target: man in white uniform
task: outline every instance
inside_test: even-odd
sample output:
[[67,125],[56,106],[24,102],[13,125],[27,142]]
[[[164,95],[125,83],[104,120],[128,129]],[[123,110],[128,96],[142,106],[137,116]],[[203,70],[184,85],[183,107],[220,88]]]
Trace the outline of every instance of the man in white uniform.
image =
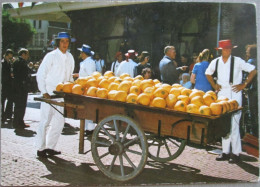
[[[211,62],[205,73],[207,78],[214,89],[218,92],[218,96],[224,96],[230,99],[235,99],[241,107],[242,103],[242,91],[246,86],[247,84],[251,82],[253,78],[256,74],[256,71],[254,66],[247,63],[242,59],[234,56],[233,69],[231,63],[232,59],[231,55],[232,49],[237,46],[232,47],[231,40],[220,40],[218,50],[222,49],[222,56],[215,59]],[[240,159],[239,160],[239,155],[241,152],[241,142],[239,128],[239,123],[241,115],[241,111],[240,111],[232,115],[231,120],[231,131],[226,137],[222,137],[222,154],[217,157],[216,160],[219,161],[229,160],[229,163],[238,163]],[[249,74],[245,82],[242,84],[242,71],[249,72]],[[217,82],[215,83],[212,75],[214,74],[216,67],[217,63]],[[232,153],[230,156],[230,149],[232,146]],[[233,72],[233,78],[231,77]]]
[[123,57],[122,52],[118,51],[115,56],[115,59],[116,61],[112,63],[111,68],[111,70],[115,75],[117,71],[119,66],[123,60]]
[[96,71],[100,72],[102,74],[106,73],[105,72],[106,67],[104,59],[101,58],[100,54],[96,52],[94,56],[94,60],[96,65]]
[[[72,75],[74,68],[74,59],[72,55],[67,51],[69,47],[70,41],[70,35],[65,32],[60,32],[56,39],[58,48],[48,53],[44,58],[38,70],[37,75],[37,79],[38,87],[42,94],[44,98],[50,98],[58,83],[63,82],[69,81],[73,81]],[[38,147],[37,155],[40,157],[45,157],[60,154],[62,152],[54,150],[57,143],[60,135],[64,126],[65,120],[63,116],[64,108],[62,107],[55,107],[63,114],[61,114],[48,104],[43,102],[41,104],[41,119],[37,133],[37,149]]]
[[80,56],[83,61],[81,62],[80,63],[79,77],[85,77],[89,76],[94,72],[96,71],[96,67],[95,62],[92,58],[91,55],[92,57],[94,53],[95,52],[91,51],[91,47],[83,43],[82,48],[78,48],[79,52],[80,50],[81,52]]
[[134,70],[137,65],[137,64],[134,60],[138,54],[138,53],[134,51],[136,50],[128,50],[128,54],[127,52],[125,55],[127,59],[128,60],[126,60],[122,62],[121,62],[115,75],[118,76],[122,75],[124,73],[128,73],[133,79],[134,77]]
[[[77,49],[81,51],[80,57],[81,57],[83,61],[80,64],[79,77],[85,77],[89,76],[94,72],[96,71],[96,66],[95,62],[92,57],[95,54],[93,53],[95,52],[91,51],[91,47],[89,45],[83,44],[82,47]],[[85,131],[86,135],[90,135],[92,134],[95,127],[95,122],[94,124],[92,120],[85,120]]]

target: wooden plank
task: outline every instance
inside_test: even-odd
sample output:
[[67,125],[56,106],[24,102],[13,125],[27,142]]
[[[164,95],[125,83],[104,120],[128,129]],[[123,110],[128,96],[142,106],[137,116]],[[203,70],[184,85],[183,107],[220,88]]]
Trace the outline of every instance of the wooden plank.
[[85,120],[80,120],[80,127],[79,142],[79,154],[83,154],[84,152],[84,141],[85,127]]

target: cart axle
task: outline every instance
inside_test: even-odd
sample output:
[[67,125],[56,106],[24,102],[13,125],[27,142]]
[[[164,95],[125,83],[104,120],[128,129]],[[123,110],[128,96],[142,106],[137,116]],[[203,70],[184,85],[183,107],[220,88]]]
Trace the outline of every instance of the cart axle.
[[109,153],[113,155],[121,155],[123,153],[124,149],[124,147],[122,143],[120,142],[115,142],[115,143],[109,146]]

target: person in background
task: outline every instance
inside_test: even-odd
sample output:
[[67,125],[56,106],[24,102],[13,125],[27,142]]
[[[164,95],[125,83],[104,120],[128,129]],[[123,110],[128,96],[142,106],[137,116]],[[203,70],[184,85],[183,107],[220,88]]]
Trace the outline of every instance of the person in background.
[[23,119],[25,114],[27,101],[29,86],[30,81],[29,78],[29,69],[27,65],[29,57],[29,52],[27,49],[23,48],[19,50],[18,54],[19,58],[15,61],[13,66],[14,84],[14,101],[15,105],[14,110],[14,114],[13,127],[17,129],[15,130],[23,129],[31,126],[25,124]]
[[125,73],[129,74],[133,79],[134,75],[134,69],[136,65],[137,67],[137,63],[135,61],[136,57],[138,54],[138,53],[134,51],[136,50],[128,50],[128,52],[124,55],[126,56],[126,60],[122,62],[121,62],[115,75],[118,76],[119,76]]
[[144,79],[151,79],[152,77],[152,72],[151,68],[147,67],[148,68],[144,68],[142,71],[141,75],[142,75]]
[[[93,60],[91,56],[93,56],[94,52],[92,50],[91,52],[91,47],[89,45],[83,44],[81,48],[78,48],[79,51],[81,51],[80,57],[81,57],[83,61],[80,64],[79,77],[85,77],[89,76],[94,72],[96,71],[96,64],[94,60]],[[92,134],[95,127],[95,125],[92,120],[87,120],[86,118],[85,123],[85,133],[87,136]]]
[[194,88],[206,92],[213,89],[207,78],[205,74],[205,72],[209,65],[209,61],[208,63],[210,53],[209,49],[205,49],[200,53],[198,58],[200,62],[195,64],[195,65],[192,72],[190,80],[192,84],[195,84]]
[[182,80],[180,82],[181,85],[186,88],[191,89],[192,89],[192,84],[190,80],[190,74],[188,73],[183,73],[182,76]]
[[[74,81],[72,76],[75,64],[72,54],[68,52],[68,50],[70,43],[70,35],[66,32],[59,32],[56,40],[58,48],[46,54],[38,70],[37,75],[37,79],[38,87],[40,91],[44,98],[50,99],[53,92],[56,88],[57,84],[63,82]],[[55,149],[57,143],[64,126],[65,120],[63,115],[64,111],[63,107],[56,106],[55,109],[47,103],[43,102],[41,104],[41,110],[40,112],[41,116],[40,123],[38,128],[36,140],[37,146],[37,156],[45,158],[48,156],[52,156],[54,155],[61,154],[61,152],[56,150]]]
[[[188,66],[189,67],[190,63],[190,59],[189,55],[185,54],[182,54],[181,57],[181,65],[179,66]],[[189,72],[189,68],[186,68],[183,72],[184,73],[188,73]]]
[[[252,134],[257,137],[258,137],[259,132],[258,121],[258,89],[257,80],[257,76],[255,76],[250,84],[247,86],[248,90],[248,102],[250,115],[252,128]],[[256,44],[252,44],[254,45],[247,45],[246,47],[246,51],[247,63],[251,64],[255,66],[257,71],[257,49]]]
[[92,57],[94,53],[95,52],[91,51],[91,47],[89,45],[83,44],[81,48],[78,48],[78,49],[80,52],[80,58],[84,61],[80,62],[79,78],[80,77],[85,77],[89,76],[94,72],[96,71],[96,66],[95,62],[92,58]]
[[199,62],[198,55],[195,53],[193,53],[192,57],[192,61],[189,67],[189,73],[191,74],[195,64]]
[[102,75],[103,75],[106,70],[105,61],[103,60],[98,52],[97,51],[94,55],[94,59],[96,66],[96,71],[100,72]]
[[[13,52],[11,49],[7,49],[5,53],[1,63],[2,67],[1,82],[2,83],[1,100],[2,107],[1,108],[1,122],[3,123],[7,120],[5,119],[10,119],[12,118],[13,108],[13,84],[12,68],[13,64],[12,59],[13,61]],[[5,105],[6,102],[6,106]]]
[[165,55],[161,61],[160,60],[159,66],[161,77],[161,81],[164,83],[170,84],[171,85],[175,83],[179,83],[179,75],[189,67],[187,66],[178,67],[177,63],[175,60],[176,55],[176,51],[174,46],[166,46],[164,49],[164,53]]
[[143,51],[139,57],[139,59],[138,57],[139,62],[135,68],[134,73],[134,77],[138,75],[141,75],[142,74],[142,70],[145,68],[150,68],[151,70],[151,66],[149,62],[148,64],[150,58],[149,55],[150,54],[146,51]]
[[[232,45],[231,40],[220,40],[217,50],[221,50],[221,56],[213,60],[208,67],[205,73],[208,80],[215,91],[218,92],[218,97],[221,96],[227,97],[229,99],[233,99],[237,101],[240,107],[242,104],[242,90],[252,81],[256,74],[255,66],[245,62],[244,60],[238,57],[232,56],[231,57],[232,49],[233,48],[237,47]],[[224,161],[228,160],[230,164],[231,163],[238,163],[240,160],[239,154],[241,153],[242,149],[241,144],[241,140],[239,128],[239,124],[241,115],[241,111],[238,111],[231,116],[231,132],[224,137],[222,137],[222,153],[215,159],[218,161]],[[245,81],[246,82],[242,82],[243,71],[250,73]],[[217,66],[217,81],[215,82],[212,76],[216,70]],[[230,153],[232,146],[232,154]]]
[[116,61],[112,63],[111,67],[111,71],[115,74],[117,71],[120,64],[123,60],[123,57],[122,52],[118,51],[115,56],[115,59]]

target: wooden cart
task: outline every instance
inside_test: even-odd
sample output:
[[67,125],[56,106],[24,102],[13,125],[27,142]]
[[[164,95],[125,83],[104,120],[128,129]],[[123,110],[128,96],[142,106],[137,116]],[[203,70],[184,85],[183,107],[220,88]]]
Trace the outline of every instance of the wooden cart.
[[97,125],[92,136],[91,145],[91,150],[94,161],[100,170],[108,177],[120,181],[126,181],[134,178],[142,171],[146,163],[148,157],[159,162],[165,162],[170,161],[178,157],[184,149],[187,142],[204,145],[214,142],[218,138],[224,136],[230,131],[230,122],[232,114],[242,109],[240,108],[231,112],[218,116],[205,116],[183,112],[146,106],[115,101],[60,92],[55,92],[56,95],[51,99],[35,98],[35,100],[42,101],[54,105],[64,106],[64,117],[76,119],[80,120],[79,154],[84,152],[84,139],[85,119],[92,120],[99,125]]

